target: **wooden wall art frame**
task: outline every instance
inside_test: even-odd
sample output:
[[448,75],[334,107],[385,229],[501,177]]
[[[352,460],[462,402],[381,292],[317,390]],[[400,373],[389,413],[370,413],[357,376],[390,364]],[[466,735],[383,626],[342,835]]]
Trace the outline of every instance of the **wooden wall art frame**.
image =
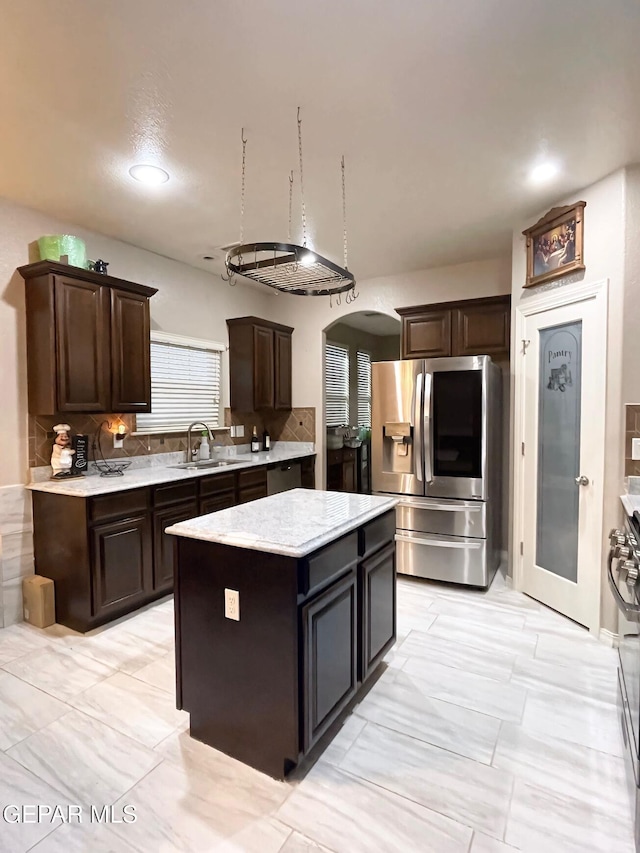
[[[552,209],[532,226],[521,233],[527,238],[526,246],[527,252],[527,275],[524,287],[529,287],[560,278],[573,271],[585,269],[583,247],[583,225],[585,201],[579,201],[573,204]],[[562,226],[569,226],[573,222],[573,249],[569,248],[569,259],[561,260],[568,253],[564,246],[546,253],[539,241],[550,235],[547,241],[553,245],[556,241],[560,242],[566,234]],[[551,265],[547,266],[550,259]]]

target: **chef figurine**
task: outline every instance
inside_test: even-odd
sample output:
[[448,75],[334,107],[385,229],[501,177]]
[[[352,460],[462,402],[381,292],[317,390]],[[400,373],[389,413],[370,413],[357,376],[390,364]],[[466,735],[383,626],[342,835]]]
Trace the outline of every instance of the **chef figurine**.
[[69,432],[71,427],[67,424],[58,424],[53,427],[56,437],[54,442],[51,460],[52,474],[53,478],[62,478],[71,476],[70,470],[72,466],[74,450],[69,447],[70,439]]

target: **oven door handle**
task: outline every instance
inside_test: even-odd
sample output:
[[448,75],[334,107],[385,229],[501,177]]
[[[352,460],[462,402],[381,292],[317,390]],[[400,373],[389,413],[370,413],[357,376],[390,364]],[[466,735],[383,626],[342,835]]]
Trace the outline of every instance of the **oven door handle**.
[[630,604],[624,600],[619,590],[613,575],[613,562],[614,556],[613,549],[609,551],[608,562],[608,580],[610,588],[616,601],[617,606],[624,616],[629,622],[640,623],[640,605],[636,605]]

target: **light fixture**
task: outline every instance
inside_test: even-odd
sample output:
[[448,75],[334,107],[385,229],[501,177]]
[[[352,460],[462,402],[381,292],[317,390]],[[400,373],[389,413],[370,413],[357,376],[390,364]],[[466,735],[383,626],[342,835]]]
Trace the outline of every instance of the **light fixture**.
[[246,139],[242,130],[242,150],[240,239],[238,243],[228,247],[225,263],[227,276],[222,278],[233,285],[235,275],[243,276],[273,288],[276,292],[304,296],[337,296],[337,304],[341,305],[341,295],[345,292],[345,301],[351,304],[357,297],[354,275],[348,269],[347,246],[345,172],[344,155],[341,161],[344,265],[343,267],[309,250],[307,243],[307,227],[304,195],[301,120],[299,107],[297,118],[302,230],[302,245],[294,244],[291,235],[293,171],[289,175],[289,233],[287,242],[244,242]]
[[157,166],[149,164],[136,164],[129,169],[129,173],[132,178],[142,183],[149,185],[159,185],[168,181],[170,177],[168,172]]
[[560,170],[558,164],[552,161],[543,161],[533,167],[529,174],[529,179],[530,183],[538,185],[543,184],[548,182],[557,176]]

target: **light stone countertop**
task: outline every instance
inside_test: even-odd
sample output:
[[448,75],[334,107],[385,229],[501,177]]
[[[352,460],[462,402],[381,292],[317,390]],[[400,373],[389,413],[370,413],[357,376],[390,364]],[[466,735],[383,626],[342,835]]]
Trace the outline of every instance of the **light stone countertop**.
[[[292,449],[289,442],[287,448],[274,447],[271,451],[263,452],[231,455],[220,459],[226,463],[224,466],[198,469],[180,469],[166,465],[151,465],[147,467],[133,467],[124,471],[123,476],[102,477],[97,473],[92,473],[82,478],[63,480],[50,480],[30,483],[25,487],[30,490],[85,498],[143,487],[226,473],[241,469],[274,464],[315,455],[315,450],[308,450],[308,445],[304,445],[304,449]],[[116,462],[125,460],[112,460]]]
[[317,490],[294,489],[182,522],[166,528],[165,532],[178,536],[299,558],[311,553],[370,520],[394,508],[398,501],[394,498]]
[[634,494],[627,494],[619,496],[627,516],[632,516],[635,511],[640,511],[640,495]]

